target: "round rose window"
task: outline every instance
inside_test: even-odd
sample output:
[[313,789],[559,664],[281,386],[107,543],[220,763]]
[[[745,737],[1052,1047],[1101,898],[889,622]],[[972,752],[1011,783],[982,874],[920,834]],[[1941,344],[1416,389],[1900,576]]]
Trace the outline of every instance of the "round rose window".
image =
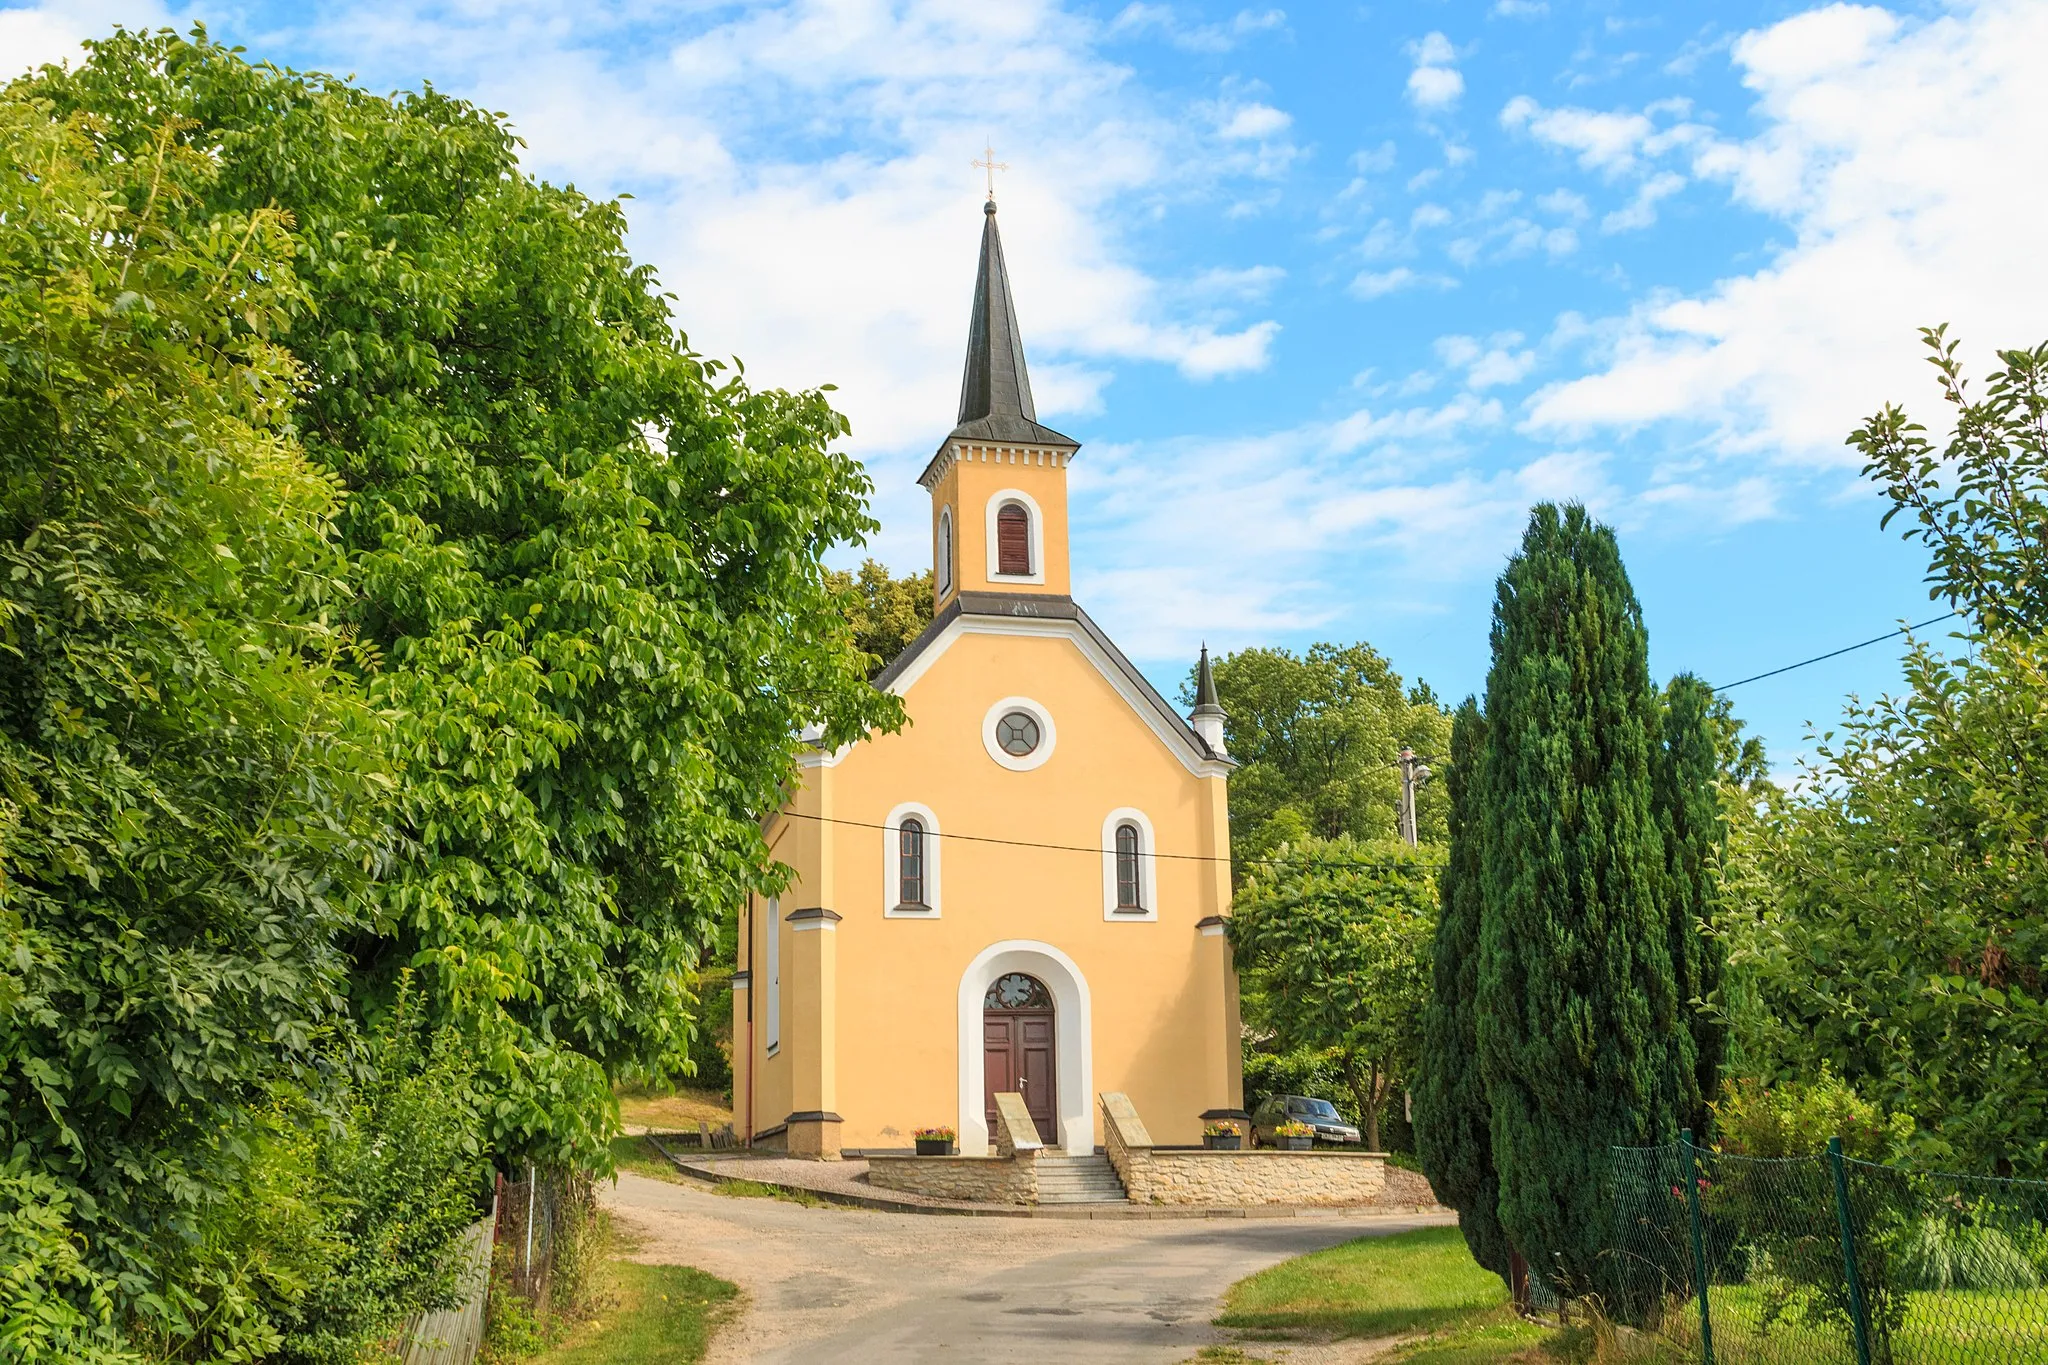
[[1037,719],[1022,710],[1008,712],[998,720],[995,729],[996,743],[1008,754],[1020,758],[1030,755],[1038,748],[1041,736]]

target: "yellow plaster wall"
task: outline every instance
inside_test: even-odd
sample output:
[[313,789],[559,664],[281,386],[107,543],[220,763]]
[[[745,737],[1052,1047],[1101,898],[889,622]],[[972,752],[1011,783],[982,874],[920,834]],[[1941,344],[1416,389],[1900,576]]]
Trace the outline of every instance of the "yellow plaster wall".
[[[940,824],[942,913],[936,920],[884,918],[884,832],[849,824],[834,829],[830,881],[820,880],[818,840],[792,827],[782,853],[823,896],[804,900],[794,887],[783,906],[826,904],[843,916],[837,927],[835,1103],[846,1147],[907,1146],[917,1125],[958,1122],[958,990],[963,971],[978,953],[1000,939],[1039,939],[1068,953],[1087,980],[1092,998],[1093,1090],[1127,1092],[1163,1144],[1198,1142],[1203,1109],[1235,1104],[1234,993],[1218,938],[1201,936],[1197,922],[1224,909],[1229,876],[1222,864],[1166,858],[1156,863],[1157,922],[1104,921],[1101,847],[1102,823],[1112,809],[1130,805],[1147,813],[1159,853],[1215,853],[1220,846],[1221,780],[1193,775],[1069,639],[969,633],[954,641],[905,694],[912,723],[902,732],[856,745],[834,768],[812,770],[792,809],[816,809],[823,785],[840,820],[881,826],[897,803],[914,800],[931,808]],[[1048,709],[1058,732],[1053,756],[1037,769],[1016,773],[993,762],[982,745],[982,719],[996,700],[1024,695]],[[795,1040],[785,1034],[783,1059],[762,1059],[759,1128],[797,1107],[772,1080]],[[959,834],[1080,847],[1083,852],[1011,847],[946,837]],[[1008,470],[986,480],[987,490],[1024,484]],[[784,997],[792,985],[785,956]]]

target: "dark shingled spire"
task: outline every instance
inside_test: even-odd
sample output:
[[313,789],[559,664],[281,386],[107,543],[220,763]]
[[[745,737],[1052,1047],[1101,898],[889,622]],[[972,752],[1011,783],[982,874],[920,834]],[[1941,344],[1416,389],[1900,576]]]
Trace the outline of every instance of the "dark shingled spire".
[[1037,423],[1022,343],[996,221],[996,207],[992,198],[984,207],[985,217],[957,424],[949,440],[960,437],[1077,447],[1076,441]]
[[1205,644],[1201,647],[1198,668],[1195,715],[1214,714],[1223,715],[1216,689],[1208,653]]

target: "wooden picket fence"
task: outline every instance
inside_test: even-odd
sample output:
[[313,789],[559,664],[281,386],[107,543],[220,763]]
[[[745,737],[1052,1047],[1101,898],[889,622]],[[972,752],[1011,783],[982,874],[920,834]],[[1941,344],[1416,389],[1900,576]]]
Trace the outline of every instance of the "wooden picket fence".
[[402,1365],[471,1365],[483,1340],[497,1217],[497,1202],[494,1198],[493,1212],[466,1232],[460,1283],[465,1297],[456,1307],[418,1315],[408,1325],[400,1355]]

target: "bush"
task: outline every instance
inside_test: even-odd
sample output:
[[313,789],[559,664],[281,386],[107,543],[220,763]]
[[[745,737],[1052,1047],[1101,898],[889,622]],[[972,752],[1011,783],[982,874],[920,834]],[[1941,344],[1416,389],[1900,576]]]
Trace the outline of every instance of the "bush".
[[1864,1099],[1829,1070],[1824,1069],[1815,1080],[1768,1086],[1756,1080],[1729,1081],[1720,1101],[1711,1106],[1721,1149],[1732,1154],[1760,1158],[1807,1157],[1824,1149],[1831,1137],[1840,1137],[1847,1156],[1880,1163],[1896,1159],[1915,1130],[1911,1116],[1900,1114],[1885,1115],[1878,1106]]
[[114,1286],[85,1264],[71,1222],[72,1206],[63,1186],[17,1157],[0,1166],[0,1358],[23,1365],[139,1365],[140,1357],[125,1348],[114,1324]]
[[2002,1231],[1970,1221],[1957,1222],[1940,1214],[1931,1214],[1912,1223],[1894,1245],[1890,1265],[1901,1288],[1941,1291],[2035,1289],[2041,1278],[2027,1253]]

